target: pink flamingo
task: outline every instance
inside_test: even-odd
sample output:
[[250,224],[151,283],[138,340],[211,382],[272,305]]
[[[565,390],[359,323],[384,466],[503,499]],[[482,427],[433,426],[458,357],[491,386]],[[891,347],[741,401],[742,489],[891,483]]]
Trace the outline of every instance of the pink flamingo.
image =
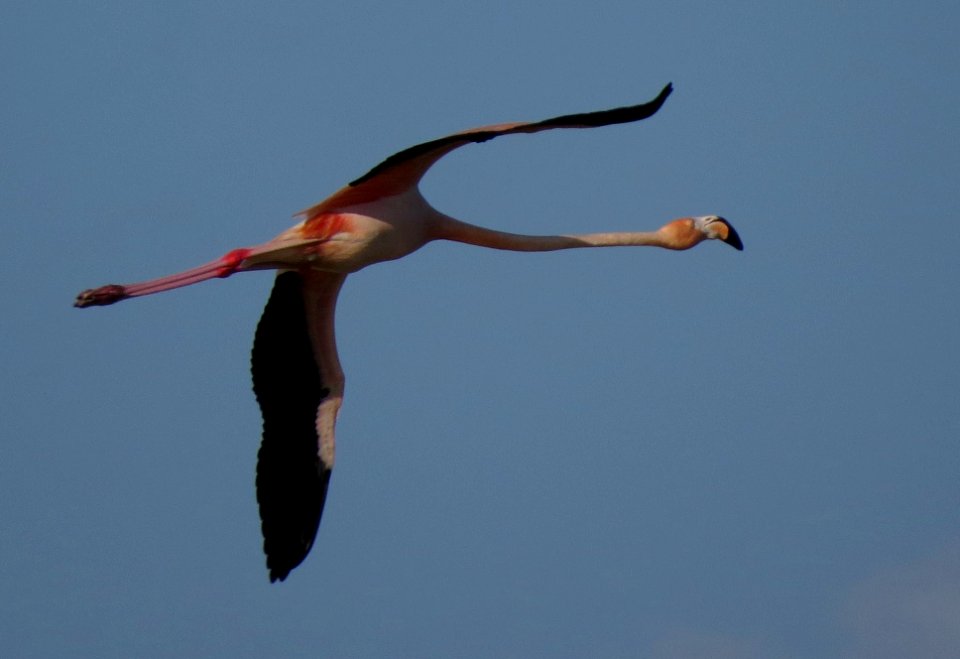
[[346,275],[374,263],[401,258],[434,240],[451,240],[495,249],[534,252],[588,247],[651,246],[683,251],[705,240],[718,239],[741,251],[743,243],[727,220],[713,215],[680,218],[650,232],[615,232],[578,235],[528,236],[492,230],[459,221],[434,209],[419,192],[418,183],[431,166],[448,153],[464,145],[516,133],[531,133],[558,128],[588,128],[644,120],[657,112],[673,89],[668,84],[652,102],[627,107],[557,117],[540,121],[502,124],[475,128],[420,144],[396,153],[324,201],[299,213],[303,221],[262,245],[232,250],[221,258],[185,272],[131,285],[109,285],[81,292],[76,299],[75,307],[104,305],[252,270],[274,269],[280,271],[256,331],[252,354],[253,388],[263,415],[263,437],[258,456],[256,486],[270,580],[282,580],[309,554],[317,532],[334,461],[335,424],[344,393],[344,377],[335,346],[334,317],[336,299]]

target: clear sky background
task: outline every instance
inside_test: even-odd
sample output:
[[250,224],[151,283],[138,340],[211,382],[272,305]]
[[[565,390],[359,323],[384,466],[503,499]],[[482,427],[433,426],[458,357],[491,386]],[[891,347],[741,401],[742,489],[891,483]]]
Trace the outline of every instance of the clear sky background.
[[[444,2],[4,2],[0,11],[0,240],[2,357],[0,375],[0,654],[6,657],[619,657],[686,658],[955,657],[960,641],[960,322],[956,242],[960,181],[960,54],[957,3]],[[337,329],[348,382],[330,497],[313,554],[282,585],[267,580],[252,482],[261,421],[248,379],[249,349],[273,276],[258,272],[102,309],[74,310],[72,297],[83,288],[162,275],[268,239],[291,224],[290,217],[401,148],[474,125],[607,108],[650,100],[670,80],[677,88],[658,116],[639,124],[511,137],[459,150],[430,172],[423,191],[439,209],[463,219],[514,232],[549,233],[655,228],[676,216],[716,213],[729,217],[747,245],[743,254],[715,242],[682,254],[635,248],[523,255],[442,243],[349,277],[341,298]]]

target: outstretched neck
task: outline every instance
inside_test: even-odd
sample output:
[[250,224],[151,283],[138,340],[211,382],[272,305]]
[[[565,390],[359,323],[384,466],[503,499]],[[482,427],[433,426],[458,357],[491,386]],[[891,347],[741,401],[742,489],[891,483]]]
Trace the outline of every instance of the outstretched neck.
[[671,224],[653,232],[612,232],[570,235],[547,235],[541,236],[517,234],[492,230],[460,221],[443,215],[435,225],[432,238],[466,243],[478,246],[504,250],[530,252],[592,247],[627,246],[653,246],[671,249],[684,249],[690,245],[683,245],[673,237],[673,231],[665,231]]

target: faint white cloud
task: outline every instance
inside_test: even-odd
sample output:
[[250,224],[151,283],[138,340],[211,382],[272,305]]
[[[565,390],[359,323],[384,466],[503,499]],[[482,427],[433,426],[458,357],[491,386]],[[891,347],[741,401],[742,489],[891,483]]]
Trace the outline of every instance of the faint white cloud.
[[872,576],[853,589],[843,610],[843,619],[853,638],[853,645],[848,657],[879,659],[911,657],[932,659],[960,657],[960,540],[932,556],[920,561],[898,566]]

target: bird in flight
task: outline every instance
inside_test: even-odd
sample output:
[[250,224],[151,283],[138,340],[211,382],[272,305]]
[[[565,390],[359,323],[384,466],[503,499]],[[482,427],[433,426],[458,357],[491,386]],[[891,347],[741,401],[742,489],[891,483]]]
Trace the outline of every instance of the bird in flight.
[[563,128],[589,128],[645,120],[656,113],[673,90],[669,83],[651,102],[614,109],[561,116],[540,121],[501,124],[475,128],[413,146],[391,156],[325,200],[297,214],[302,221],[264,244],[232,250],[217,260],[183,272],[135,284],[102,286],[79,293],[75,307],[104,305],[252,270],[277,269],[278,275],[255,334],[251,362],[253,388],[264,422],[256,472],[256,487],[267,566],[271,582],[282,580],[306,558],[315,540],[334,463],[336,421],[344,393],[344,376],[337,354],[334,331],[334,313],[337,296],[347,275],[374,263],[398,259],[437,239],[455,241],[494,249],[533,252],[592,247],[625,246],[651,246],[675,250],[686,250],[705,240],[718,239],[742,251],[742,243],[735,229],[722,217],[710,215],[677,219],[654,231],[531,236],[488,229],[457,220],[433,208],[420,193],[418,183],[433,164],[458,147],[507,135]]

